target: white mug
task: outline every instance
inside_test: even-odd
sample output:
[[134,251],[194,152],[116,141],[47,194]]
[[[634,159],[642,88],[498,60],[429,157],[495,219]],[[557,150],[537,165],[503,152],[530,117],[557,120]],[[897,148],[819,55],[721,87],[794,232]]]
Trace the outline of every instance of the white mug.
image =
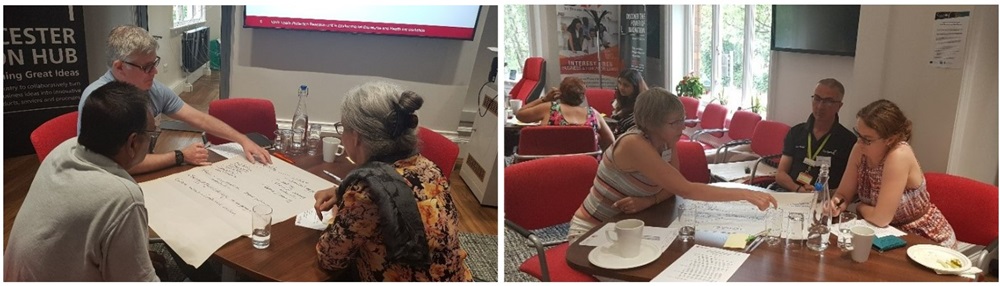
[[516,114],[523,104],[523,101],[519,99],[511,99],[509,102],[510,108],[512,112],[512,113]]
[[851,258],[856,262],[866,262],[870,254],[874,237],[874,231],[872,228],[865,226],[853,226],[850,230],[853,236],[853,250],[851,250]]
[[336,156],[341,156],[344,151],[344,146],[340,145],[341,141],[339,138],[331,137],[326,137],[322,139],[323,151],[323,160],[326,162],[333,162]]
[[613,243],[610,249],[614,254],[624,258],[632,258],[638,256],[640,250],[640,246],[643,238],[643,234],[644,222],[637,219],[625,219],[615,223],[614,231],[617,237],[613,239],[609,231],[605,233],[609,241],[612,241]]

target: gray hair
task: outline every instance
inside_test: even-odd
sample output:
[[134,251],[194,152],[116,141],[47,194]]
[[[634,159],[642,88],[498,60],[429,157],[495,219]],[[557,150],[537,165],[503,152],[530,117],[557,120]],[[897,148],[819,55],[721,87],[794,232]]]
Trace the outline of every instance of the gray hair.
[[138,52],[145,54],[150,54],[155,52],[158,48],[158,41],[148,33],[145,29],[132,25],[124,25],[113,28],[108,36],[107,43],[107,63],[109,67],[117,60],[126,61],[133,53]]
[[639,94],[637,97],[634,108],[634,122],[637,128],[645,132],[649,132],[667,122],[669,116],[679,113],[684,113],[683,105],[677,96],[673,94],[661,87],[653,87],[646,91]]
[[845,88],[843,84],[837,80],[833,78],[826,78],[819,81],[818,84],[821,85],[831,88],[838,92],[842,99],[845,94]]
[[414,112],[422,106],[423,99],[413,91],[405,91],[399,86],[391,83],[378,81],[367,83],[356,87],[348,91],[342,106],[343,125],[357,131],[361,137],[362,143],[370,148],[372,158],[395,157],[401,155],[412,156],[419,152],[418,148],[417,127],[418,120]]

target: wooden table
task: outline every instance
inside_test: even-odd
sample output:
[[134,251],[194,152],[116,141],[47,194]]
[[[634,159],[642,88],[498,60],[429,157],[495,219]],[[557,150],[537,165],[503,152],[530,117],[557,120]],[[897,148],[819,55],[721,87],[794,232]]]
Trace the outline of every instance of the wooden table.
[[[319,267],[316,247],[321,231],[295,226],[293,217],[281,222],[276,222],[272,227],[270,247],[260,250],[253,248],[250,238],[241,236],[229,242],[216,251],[212,257],[239,272],[258,280],[267,281],[326,281],[333,278],[330,273]],[[314,156],[302,155],[293,157],[294,165],[332,182],[335,181],[321,171],[327,170],[343,178],[356,167],[343,156],[337,157],[333,163],[324,162],[320,153]],[[177,149],[191,143],[178,137],[192,136],[200,141],[200,135],[182,134],[192,132],[164,131],[155,149],[160,152]],[[189,170],[193,166],[179,166],[141,175],[134,177],[138,182],[142,182]],[[210,161],[215,162],[223,160],[221,156],[210,152]]]
[[[754,250],[729,281],[849,281],[853,282],[868,281],[968,281],[968,279],[953,275],[938,275],[908,258],[906,254],[906,247],[882,253],[872,250],[868,261],[864,263],[857,263],[850,259],[850,254],[842,251],[833,244],[822,255],[805,247],[804,244],[797,249],[787,249],[784,242],[773,247],[764,243]],[[594,247],[580,245],[581,239],[573,243],[567,251],[566,260],[573,269],[593,275],[628,281],[649,281],[664,270],[695,244],[717,247],[722,247],[727,235],[710,232],[697,232],[693,242],[674,241],[670,246],[656,261],[641,267],[624,270],[611,270],[593,266],[588,259],[588,255]],[[641,219],[649,226],[666,227],[674,220],[676,211],[676,201],[681,200],[675,196],[642,212],[631,215],[620,215],[617,220],[629,218]],[[919,244],[935,244],[931,241],[916,234],[909,234],[901,238],[907,241],[908,246]],[[602,223],[581,237],[587,237],[601,228]],[[837,239],[831,234],[831,241]]]

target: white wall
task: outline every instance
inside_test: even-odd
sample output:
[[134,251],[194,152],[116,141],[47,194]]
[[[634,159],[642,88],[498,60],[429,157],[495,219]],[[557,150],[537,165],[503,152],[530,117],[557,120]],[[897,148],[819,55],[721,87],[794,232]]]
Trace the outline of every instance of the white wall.
[[84,26],[87,52],[88,76],[90,81],[94,81],[103,75],[108,69],[106,51],[106,39],[112,28],[125,24],[134,24],[135,20],[133,6],[84,6]]
[[818,81],[825,78],[834,78],[844,84],[845,88],[844,105],[839,112],[840,122],[846,126],[853,126],[854,121],[853,116],[858,110],[849,108],[848,102],[859,102],[863,96],[852,90],[854,63],[854,58],[843,56],[820,55],[783,52],[771,52],[771,59],[770,86],[767,107],[767,119],[782,122],[792,126],[805,121],[811,113],[811,97]]
[[493,58],[500,56],[495,52],[489,51],[487,47],[494,47],[498,48],[498,6],[487,6],[487,13],[481,15],[487,18],[484,21],[485,26],[479,26],[476,30],[482,30],[481,38],[470,80],[467,91],[461,121],[466,121],[470,122],[477,118],[482,99],[479,93],[480,89],[487,80],[492,64]]
[[344,95],[349,89],[369,81],[382,80],[393,82],[418,93],[424,98],[424,106],[417,112],[421,120],[420,124],[440,132],[454,133],[457,128],[471,83],[481,85],[487,74],[473,74],[473,68],[479,53],[485,53],[492,59],[493,52],[479,48],[486,23],[485,9],[481,9],[475,40],[469,41],[391,36],[243,28],[243,7],[235,10],[233,57],[230,98],[248,97],[269,99],[274,103],[278,120],[290,120],[297,103],[296,90],[301,83],[311,88],[308,100],[310,120],[319,123],[332,123],[340,120],[340,106]]
[[204,74],[206,66],[190,73],[184,72],[182,67],[181,48],[181,42],[182,36],[185,31],[208,25],[211,39],[218,37],[221,26],[221,6],[206,6],[206,23],[198,24],[176,30],[172,28],[173,22],[172,18],[173,6],[148,6],[148,12],[149,32],[153,35],[162,37],[159,41],[160,47],[156,54],[161,57],[161,63],[158,69],[157,80],[171,88],[175,93],[179,94],[184,91],[186,84],[194,82]]

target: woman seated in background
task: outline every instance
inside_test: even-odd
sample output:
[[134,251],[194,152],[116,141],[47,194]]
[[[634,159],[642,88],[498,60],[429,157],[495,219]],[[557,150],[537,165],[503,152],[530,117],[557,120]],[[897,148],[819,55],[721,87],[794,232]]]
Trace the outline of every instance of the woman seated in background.
[[679,161],[672,153],[684,129],[684,110],[679,98],[662,88],[656,87],[642,93],[636,99],[634,110],[635,126],[618,138],[605,153],[598,167],[597,175],[589,194],[571,220],[568,238],[572,241],[602,222],[608,222],[621,213],[636,213],[676,195],[689,199],[703,201],[734,201],[745,200],[764,210],[770,205],[777,206],[776,200],[769,194],[750,190],[725,188],[690,182],[678,171]]
[[936,242],[945,247],[956,248],[957,244],[954,230],[937,207],[930,201],[923,172],[916,158],[912,148],[907,142],[911,137],[912,123],[893,102],[883,99],[872,103],[858,111],[855,132],[858,138],[850,154],[848,164],[837,192],[833,195],[830,206],[837,215],[848,206],[843,202],[850,202],[857,194],[861,200],[856,209],[859,215],[872,224],[881,227],[890,225],[907,232],[917,234]]
[[614,110],[611,117],[619,122],[613,134],[614,138],[618,138],[634,125],[633,114],[634,106],[636,98],[639,94],[649,89],[642,77],[639,71],[632,69],[628,69],[620,73],[617,80],[618,84],[615,94],[615,101],[613,102]]
[[467,253],[460,247],[458,233],[458,213],[449,191],[448,179],[442,176],[440,168],[431,161],[419,154],[417,133],[418,119],[414,112],[422,106],[423,99],[415,93],[386,82],[376,82],[362,85],[348,92],[342,106],[342,119],[335,126],[347,154],[359,167],[350,173],[338,187],[316,192],[316,212],[332,210],[335,217],[330,227],[322,233],[317,246],[320,267],[338,272],[349,267],[356,268],[360,281],[472,281],[472,275],[465,262]]
[[552,89],[545,95],[529,103],[517,112],[516,117],[520,122],[541,122],[541,125],[579,125],[592,127],[595,132],[595,139],[601,150],[605,150],[614,139],[611,129],[597,111],[585,103],[585,95],[586,87],[581,79],[574,77],[567,77],[561,83],[558,89]]

